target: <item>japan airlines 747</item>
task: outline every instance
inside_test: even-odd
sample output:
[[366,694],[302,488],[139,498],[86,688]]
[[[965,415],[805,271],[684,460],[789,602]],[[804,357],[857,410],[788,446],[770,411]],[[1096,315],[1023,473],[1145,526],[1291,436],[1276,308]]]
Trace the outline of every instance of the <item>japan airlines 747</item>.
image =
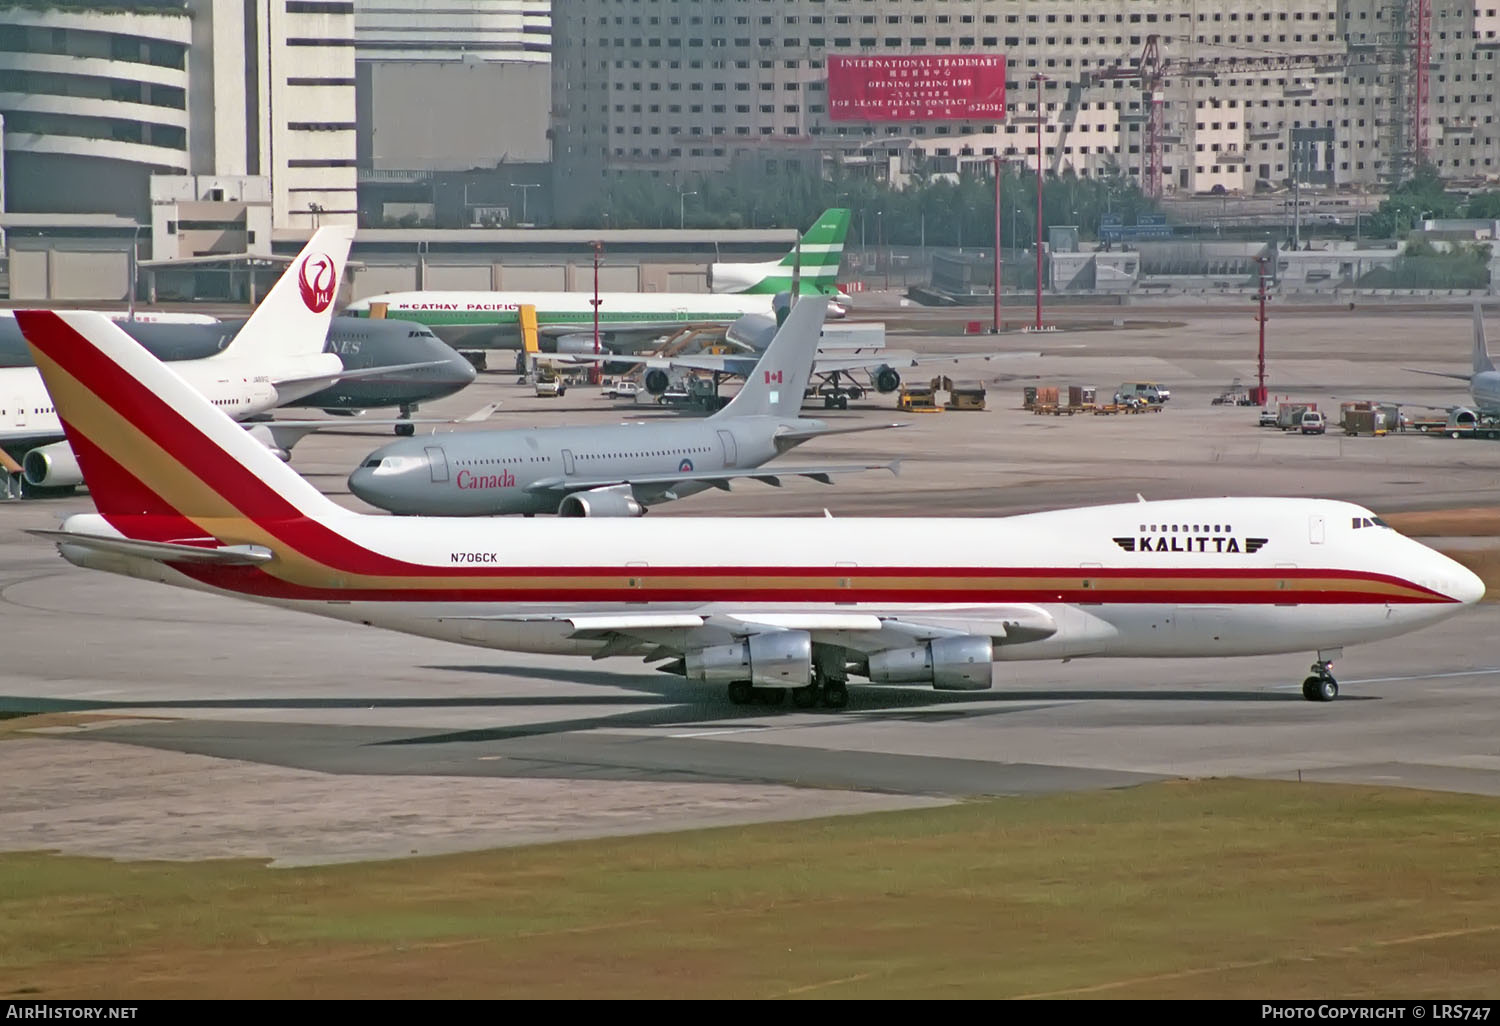
[[1219,498],[1147,502],[982,519],[613,519],[583,531],[567,520],[424,519],[361,515],[334,504],[104,318],[92,314],[21,312],[21,326],[76,448],[99,512],[71,516],[47,536],[73,564],[441,639],[502,650],[639,657],[690,679],[727,686],[731,700],[844,705],[850,676],[968,692],[991,687],[994,661],[1109,656],[1162,657],[1317,652],[1303,694],[1325,702],[1338,694],[1328,663],[1347,645],[1392,637],[1444,619],[1483,597],[1483,583],[1465,567],[1385,526],[1368,510],[1346,502],[1303,498]]

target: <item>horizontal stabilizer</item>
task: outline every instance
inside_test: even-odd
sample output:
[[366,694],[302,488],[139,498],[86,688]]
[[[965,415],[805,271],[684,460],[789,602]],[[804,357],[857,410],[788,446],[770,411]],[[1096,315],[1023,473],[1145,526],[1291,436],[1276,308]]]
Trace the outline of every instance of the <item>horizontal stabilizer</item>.
[[106,553],[143,558],[170,563],[190,563],[226,566],[248,566],[266,563],[275,557],[270,549],[256,545],[244,545],[209,547],[171,542],[155,542],[115,537],[82,534],[68,531],[31,529],[27,533],[53,541],[59,545],[72,545]]
[[1473,378],[1471,374],[1466,374],[1446,372],[1441,372],[1412,368],[1401,368],[1404,370],[1415,373],[1464,381],[1469,381]]

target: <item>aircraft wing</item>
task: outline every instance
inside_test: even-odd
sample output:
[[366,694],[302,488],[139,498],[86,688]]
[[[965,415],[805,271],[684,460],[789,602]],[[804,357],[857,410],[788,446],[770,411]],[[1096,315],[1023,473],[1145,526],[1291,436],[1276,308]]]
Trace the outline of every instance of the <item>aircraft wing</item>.
[[[876,370],[884,367],[907,368],[930,364],[973,360],[990,361],[997,359],[1040,356],[1038,352],[1015,352],[984,354],[919,354],[904,350],[879,349],[864,353],[839,354],[821,353],[814,360],[812,373],[816,375],[863,370]],[[613,357],[609,362],[634,363],[654,368],[695,370],[746,376],[752,372],[759,359],[759,355],[728,355],[695,354],[669,357],[649,356]]]
[[1058,630],[1054,617],[1040,606],[1024,603],[971,609],[955,607],[918,614],[814,610],[763,612],[714,605],[686,611],[587,613],[565,612],[461,616],[453,618],[497,622],[548,622],[568,624],[571,638],[606,642],[593,658],[637,654],[649,662],[679,657],[687,650],[763,634],[794,630],[808,632],[815,643],[837,645],[866,655],[891,649],[912,647],[938,638],[971,635],[988,636],[996,646],[1020,644],[1050,637]]
[[357,426],[392,426],[426,424],[453,424],[478,422],[488,419],[499,407],[499,403],[491,403],[462,418],[363,418],[281,419],[242,422],[243,426],[255,437],[269,448],[289,453],[296,443],[307,435],[323,429]]
[[763,466],[759,468],[732,468],[715,471],[691,471],[655,474],[587,478],[559,476],[541,479],[527,486],[527,492],[555,492],[568,493],[624,485],[647,486],[667,486],[686,483],[707,483],[724,490],[729,490],[730,482],[737,479],[753,479],[778,487],[782,477],[802,476],[828,483],[831,475],[876,470],[888,470],[894,474],[899,473],[899,460],[884,464],[809,465]]
[[1016,352],[961,354],[916,354],[910,350],[875,350],[867,355],[831,356],[819,356],[814,362],[814,373],[844,372],[889,367],[897,369],[914,367],[931,364],[978,360],[986,362],[1001,359],[1041,356],[1039,352]]
[[[759,360],[759,354],[739,355],[718,355],[705,353],[679,356],[622,355],[599,358],[600,362],[642,365],[649,368],[668,369],[683,369],[748,376]],[[586,362],[593,363],[596,358],[588,355]]]
[[139,557],[167,563],[188,563],[227,566],[249,566],[267,562],[274,558],[273,550],[257,545],[215,546],[211,547],[169,542],[152,542],[126,538],[91,535],[59,530],[30,529],[27,533],[50,540],[60,545],[74,545],[110,554]]
[[279,389],[289,385],[303,385],[320,382],[327,386],[338,382],[359,379],[377,378],[388,374],[415,369],[446,366],[446,361],[426,361],[354,370],[347,370],[332,374],[275,379],[272,383]]

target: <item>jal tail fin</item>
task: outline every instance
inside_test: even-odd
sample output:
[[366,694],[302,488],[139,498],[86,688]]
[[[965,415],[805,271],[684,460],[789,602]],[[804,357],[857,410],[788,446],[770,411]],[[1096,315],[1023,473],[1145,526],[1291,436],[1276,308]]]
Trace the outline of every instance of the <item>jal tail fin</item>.
[[1482,310],[1477,302],[1473,309],[1474,346],[1472,360],[1472,367],[1474,374],[1495,371],[1495,366],[1488,352]]
[[727,406],[713,416],[719,418],[765,415],[792,418],[798,417],[813,366],[828,304],[827,298],[807,296],[794,303],[741,389]]
[[320,227],[257,307],[222,355],[237,358],[253,357],[258,360],[312,356],[323,352],[335,305],[355,231],[353,226]]
[[[805,295],[831,295],[837,293],[837,279],[842,260],[843,250],[851,218],[851,211],[846,208],[831,208],[822,214],[800,240],[800,294]],[[777,265],[788,274],[799,259],[798,248],[794,247]]]
[[273,519],[322,518],[347,512],[333,503],[105,316],[94,312],[25,310],[17,312],[17,320],[52,399],[99,513],[107,518],[142,517],[179,522],[209,518],[264,521]]

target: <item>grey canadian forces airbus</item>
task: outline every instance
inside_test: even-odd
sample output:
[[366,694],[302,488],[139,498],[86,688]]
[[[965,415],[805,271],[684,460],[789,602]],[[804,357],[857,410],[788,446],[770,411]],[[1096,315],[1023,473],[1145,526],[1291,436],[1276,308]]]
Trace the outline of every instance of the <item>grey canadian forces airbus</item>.
[[873,464],[761,467],[794,446],[821,435],[899,426],[886,423],[840,428],[799,415],[828,301],[822,297],[803,297],[793,307],[751,376],[727,406],[707,419],[596,426],[454,432],[395,442],[374,452],[349,476],[350,491],[369,504],[395,513],[445,516],[556,513],[566,516],[640,516],[649,506],[716,487],[729,489],[731,480],[749,478],[776,485],[785,476],[806,476],[826,482],[832,474],[871,469],[896,469],[896,464]]

